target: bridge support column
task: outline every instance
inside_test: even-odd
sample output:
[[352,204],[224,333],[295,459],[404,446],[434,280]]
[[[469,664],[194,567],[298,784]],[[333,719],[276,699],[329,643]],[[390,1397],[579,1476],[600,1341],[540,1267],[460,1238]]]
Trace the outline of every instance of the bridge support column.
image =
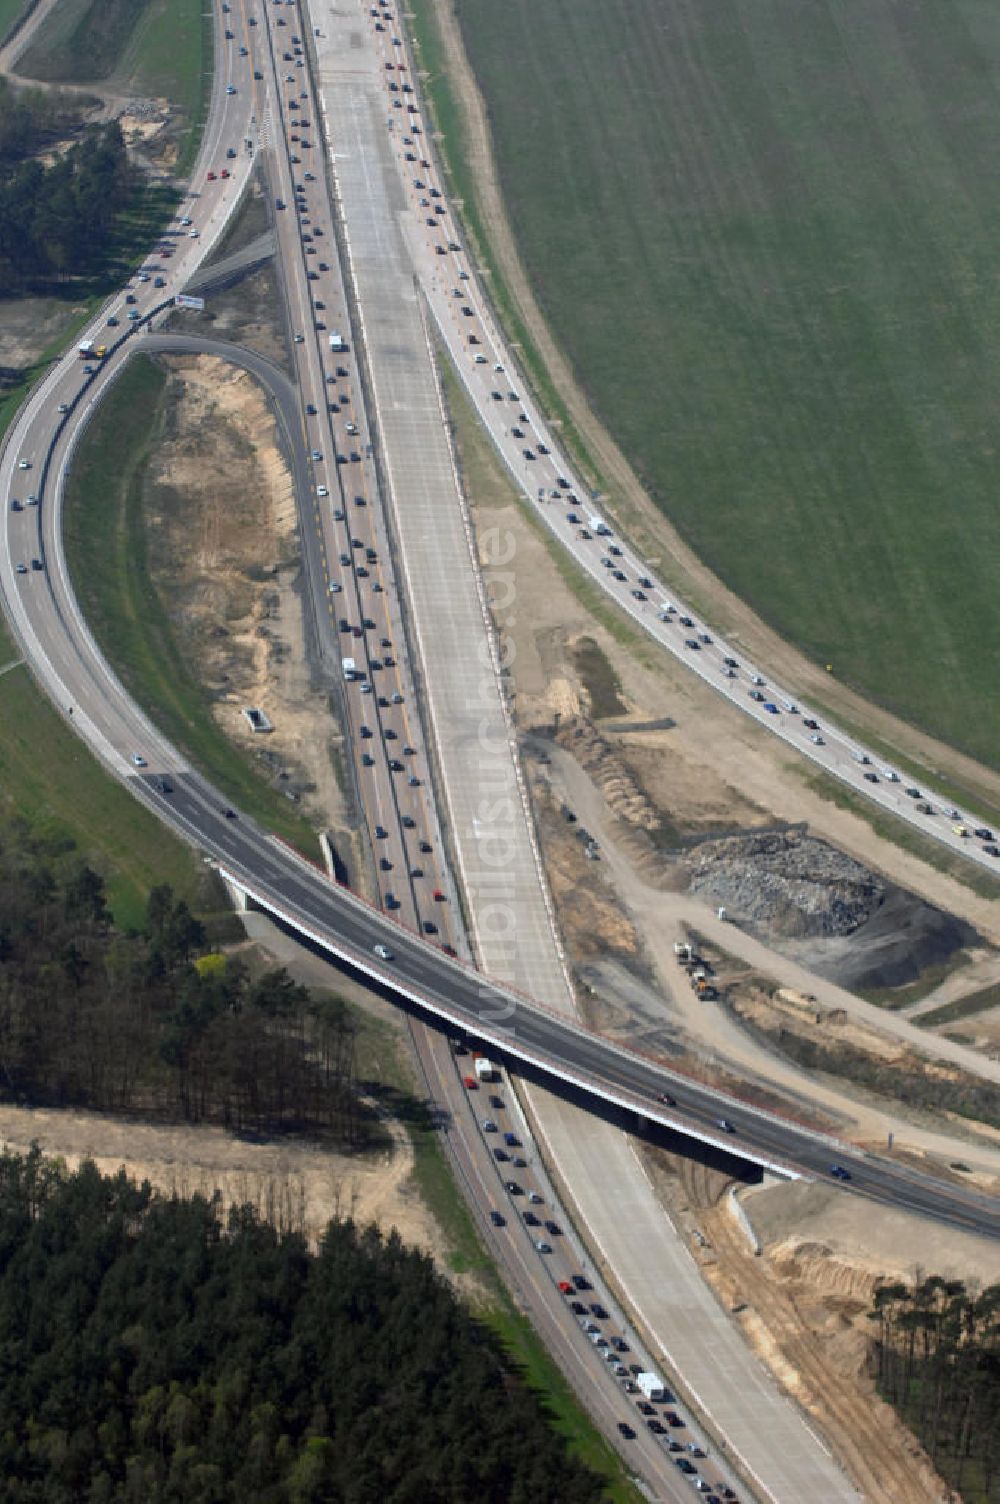
[[245,892],[222,876],[223,882],[232,904],[237,913],[247,912],[255,907]]

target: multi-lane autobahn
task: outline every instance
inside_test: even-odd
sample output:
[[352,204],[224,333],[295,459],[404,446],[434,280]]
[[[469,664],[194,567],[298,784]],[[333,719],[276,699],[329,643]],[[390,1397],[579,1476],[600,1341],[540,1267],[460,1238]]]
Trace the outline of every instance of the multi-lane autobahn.
[[[328,204],[304,155],[314,149],[314,101],[298,45],[284,58],[277,26],[254,27],[252,14],[240,5],[232,15],[206,140],[189,194],[165,242],[174,252],[150,259],[146,282],[136,277],[87,333],[111,349],[91,373],[72,355],[53,369],[17,421],[0,464],[0,496],[21,501],[19,511],[6,510],[0,588],[29,663],[54,700],[110,768],[165,820],[213,859],[234,887],[414,1007],[515,1061],[650,1132],[698,1137],[715,1151],[771,1165],[782,1173],[827,1175],[834,1159],[848,1170],[852,1189],[883,1203],[912,1207],[959,1226],[996,1236],[1000,1228],[990,1199],[880,1160],[850,1153],[807,1131],[643,1061],[450,959],[430,937],[461,939],[449,921],[451,889],[428,785],[422,733],[404,653],[396,648],[402,628],[362,401],[352,353],[330,357],[328,332],[349,326]],[[246,142],[271,146],[279,254],[298,274],[286,279],[298,389],[278,394],[301,492],[314,497],[306,559],[326,626],[319,643],[333,673],[346,640],[363,673],[345,693],[351,740],[365,746],[364,726],[380,754],[358,769],[358,788],[369,829],[375,832],[380,911],[362,904],[244,818],[192,770],[125,694],[91,639],[73,598],[60,539],[62,484],[80,434],[102,395],[134,349],[154,351],[174,342],[144,332],[220,237],[250,173]],[[245,352],[241,361],[276,390],[275,376]]]
[[382,64],[387,121],[400,178],[416,231],[412,239],[416,271],[453,363],[498,454],[537,517],[599,587],[652,638],[744,714],[865,798],[978,866],[1000,871],[1000,841],[983,819],[962,810],[944,794],[929,792],[919,780],[897,770],[886,756],[843,731],[721,637],[665,583],[619,532],[603,507],[614,499],[595,499],[519,373],[516,360],[497,325],[447,196],[447,184],[434,159],[420,107],[420,74],[396,25],[381,21],[383,7],[370,6],[368,22]]
[[[666,1072],[458,966],[438,948],[331,886],[251,824],[224,816],[225,801],[188,770],[185,761],[122,690],[83,622],[69,580],[60,538],[62,482],[74,445],[97,401],[144,335],[125,336],[91,376],[73,354],[58,363],[34,392],[13,426],[0,465],[0,494],[7,498],[0,582],[9,616],[30,664],[49,694],[107,765],[141,791],[163,816],[220,863],[257,900],[380,976],[388,986],[487,1039],[505,1038],[508,1053],[598,1096],[637,1111],[667,1127],[687,1129],[713,1143],[793,1173],[828,1174],[832,1158],[846,1154],[789,1122],[748,1109],[730,1098],[680,1085]],[[848,1160],[854,1190],[890,1204],[910,1206],[952,1223],[996,1235],[1000,1228],[994,1204],[986,1197],[874,1157]],[[191,197],[180,219],[197,219],[198,238],[178,234],[176,255],[160,267],[165,287],[134,281],[135,305],[115,299],[91,332],[107,338],[107,318],[124,316],[134,306],[143,317],[164,303],[220,235],[248,168],[243,152],[216,193]],[[219,100],[195,175],[198,183],[207,163],[225,161],[230,142],[241,146],[264,103],[239,91],[254,88],[250,62],[234,57],[228,73],[219,75]],[[303,397],[320,396],[328,386],[314,330],[304,350],[315,350],[315,371],[303,381]],[[138,756],[155,775],[173,775],[175,793],[163,796],[135,768]],[[386,812],[401,783],[385,758],[378,759],[387,775]],[[372,948],[378,942],[393,951],[393,964],[377,963]],[[422,925],[426,903],[407,904],[409,922]],[[413,855],[402,848],[395,854],[403,873],[409,872]],[[661,1092],[678,1098],[677,1112],[656,1101]],[[491,1021],[514,1026],[509,1037],[492,1030]],[[717,1125],[723,1117],[736,1131],[731,1134]],[[340,470],[335,461],[327,471],[331,480]]]

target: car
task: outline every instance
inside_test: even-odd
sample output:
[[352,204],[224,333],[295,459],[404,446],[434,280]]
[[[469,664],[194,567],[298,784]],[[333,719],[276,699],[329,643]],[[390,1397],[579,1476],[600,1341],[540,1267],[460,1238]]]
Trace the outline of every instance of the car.
[[592,1288],[590,1283],[582,1274],[574,1274],[570,1277],[574,1286],[579,1291],[586,1291]]
[[505,1108],[505,1104],[501,1096],[494,1094],[490,1096],[490,1106],[495,1109],[502,1110]]
[[878,775],[872,771],[866,771],[863,775],[865,780],[873,784],[877,784],[879,781]]
[[661,1104],[672,1107],[676,1105],[676,1101],[673,1096],[665,1092],[657,1093],[656,1101]]
[[558,1224],[551,1220],[546,1220],[544,1226],[551,1236],[561,1236],[561,1229]]
[[534,1246],[539,1253],[545,1255],[552,1253],[552,1248],[550,1244],[543,1239],[535,1240]]
[[384,856],[380,858],[379,865],[381,871],[388,871],[392,870],[392,861]]
[[647,1420],[647,1424],[648,1428],[653,1434],[660,1435],[666,1434],[666,1429],[658,1417],[653,1417]]
[[321,484],[316,487],[316,493],[319,498],[323,498],[328,497],[329,493],[328,489],[325,485]]
[[496,1133],[498,1130],[496,1122],[490,1118],[484,1118],[481,1125],[484,1132],[487,1133]]
[[65,403],[60,403],[57,408],[57,412],[61,414],[66,414],[69,410],[69,406]]
[[504,1136],[504,1142],[509,1147],[519,1147],[519,1140],[513,1132],[505,1131]]
[[23,575],[27,575],[28,571],[28,566],[22,562],[18,562],[15,567],[17,574]]
[[590,1309],[595,1318],[602,1320],[608,1319],[608,1312],[599,1302],[591,1303]]
[[616,1336],[611,1339],[611,1344],[617,1353],[625,1353],[630,1350],[629,1345],[626,1340],[619,1336]]
[[617,1422],[617,1428],[619,1433],[622,1438],[627,1440],[631,1440],[635,1439],[636,1434],[633,1428],[625,1422]]
[[385,944],[377,943],[373,948],[375,954],[381,959],[385,961],[389,961],[393,959],[393,954]]
[[505,1187],[509,1194],[513,1196],[519,1196],[523,1194],[522,1188],[518,1182],[513,1180],[505,1181]]
[[822,746],[826,744],[821,734],[817,733],[812,733],[810,737],[810,742],[818,746]]
[[687,1444],[686,1449],[689,1454],[696,1457],[704,1458],[708,1455],[703,1448],[697,1443],[691,1442]]
[[478,1083],[475,1077],[467,1075],[463,1077],[463,1084],[466,1089],[472,1091],[478,1089]]
[[419,850],[424,853],[430,853],[433,849],[432,844],[425,839],[424,839],[419,842]]
[[847,1181],[851,1179],[851,1174],[843,1165],[837,1164],[830,1165],[829,1173],[835,1178],[841,1181]]
[[568,1295],[572,1293],[573,1287],[569,1281],[563,1280],[558,1282],[558,1287],[561,1293]]
[[236,87],[230,83],[226,88],[226,92],[227,96],[234,96],[237,92]]
[[43,567],[41,559],[37,557],[33,557],[31,561],[31,569],[37,572],[42,571]]
[[529,1191],[529,1200],[534,1204],[544,1204],[544,1197],[536,1190]]
[[540,1223],[539,1219],[534,1213],[527,1209],[523,1214],[523,1219],[526,1225],[533,1227],[538,1227]]
[[505,1219],[501,1213],[495,1209],[491,1209],[490,1214],[490,1219],[493,1226],[502,1228],[505,1224]]
[[131,758],[132,764],[138,768],[143,768],[147,766],[147,761],[143,755],[137,752],[132,754]]
[[31,468],[31,461],[25,458],[21,458],[18,462],[18,470],[25,471]]
[[974,828],[973,834],[982,841],[993,842],[995,839],[994,833],[988,828],[984,827]]
[[916,787],[907,787],[904,792],[910,797],[918,800],[923,798],[922,792]]

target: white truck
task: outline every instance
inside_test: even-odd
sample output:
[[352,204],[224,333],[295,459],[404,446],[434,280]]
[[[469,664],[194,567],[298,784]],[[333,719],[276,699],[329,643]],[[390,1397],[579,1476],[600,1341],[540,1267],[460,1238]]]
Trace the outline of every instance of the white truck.
[[331,351],[340,352],[347,350],[347,343],[341,334],[334,332],[329,335],[329,347]]
[[596,536],[612,536],[612,530],[601,517],[595,515],[588,518],[588,526],[590,531]]
[[499,1073],[495,1064],[485,1057],[479,1055],[474,1061],[475,1075],[480,1082],[491,1082],[497,1079]]
[[344,677],[347,682],[354,682],[359,676],[357,666],[355,660],[351,657],[345,656],[342,660],[342,664]]
[[641,1371],[635,1377],[636,1386],[647,1401],[661,1401],[667,1398],[667,1388],[661,1377],[653,1371]]

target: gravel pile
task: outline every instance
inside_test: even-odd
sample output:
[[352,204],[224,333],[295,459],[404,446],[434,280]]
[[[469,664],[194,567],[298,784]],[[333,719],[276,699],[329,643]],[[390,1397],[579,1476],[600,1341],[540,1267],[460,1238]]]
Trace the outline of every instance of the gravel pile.
[[731,918],[746,925],[790,938],[847,936],[867,922],[884,901],[888,887],[879,877],[845,854],[801,831],[752,832],[701,843],[683,859],[690,874],[689,891],[717,906],[724,906]]

